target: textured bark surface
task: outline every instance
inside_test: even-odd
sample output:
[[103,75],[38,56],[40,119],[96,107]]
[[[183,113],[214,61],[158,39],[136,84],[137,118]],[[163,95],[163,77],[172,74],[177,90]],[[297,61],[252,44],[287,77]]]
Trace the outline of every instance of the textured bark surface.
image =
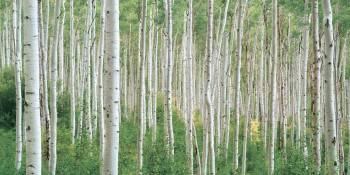
[[38,5],[37,1],[33,0],[28,0],[23,2],[23,16],[24,14],[23,27],[27,30],[24,30],[24,39],[23,37],[24,48],[23,46],[25,66],[24,68],[25,88],[25,94],[24,107],[26,120],[26,124],[25,126],[27,138],[26,143],[26,175],[41,175],[41,137],[40,114],[40,97],[39,90],[40,86],[39,67],[39,28]]

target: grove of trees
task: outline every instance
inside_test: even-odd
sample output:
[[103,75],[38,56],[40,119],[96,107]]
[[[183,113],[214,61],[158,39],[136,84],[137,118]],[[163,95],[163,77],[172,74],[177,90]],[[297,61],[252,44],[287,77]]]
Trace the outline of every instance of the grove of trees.
[[131,174],[188,174],[192,175],[251,174],[275,174],[302,175],[307,174],[350,175],[350,53],[349,49],[350,23],[350,0],[141,0],[0,0],[0,174],[57,175],[99,174],[104,175]]

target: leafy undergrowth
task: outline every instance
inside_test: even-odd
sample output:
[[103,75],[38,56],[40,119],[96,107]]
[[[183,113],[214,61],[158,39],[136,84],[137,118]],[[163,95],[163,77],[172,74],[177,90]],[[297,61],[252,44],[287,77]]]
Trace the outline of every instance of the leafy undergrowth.
[[[157,114],[157,135],[156,142],[152,143],[151,131],[149,128],[145,136],[143,173],[146,175],[188,174],[188,169],[186,159],[185,132],[185,124],[182,117],[177,109],[173,109],[173,123],[175,143],[175,154],[174,161],[168,157],[164,132],[164,106],[162,101],[163,97],[160,95],[158,99]],[[71,145],[71,135],[69,127],[69,112],[65,108],[69,108],[68,95],[63,94],[58,104],[59,118],[59,123],[57,153],[57,175],[96,175],[100,173],[99,137],[97,136],[92,143],[88,142],[86,135],[83,135],[82,140],[77,140],[75,145]],[[137,113],[130,112],[128,118],[123,118],[120,128],[119,174],[126,175],[132,175],[137,174],[137,144],[138,132]],[[311,155],[306,162],[302,154],[288,143],[287,156],[288,162],[283,158],[279,148],[276,149],[276,159],[275,166],[276,174],[287,175],[295,175],[314,174],[315,170],[313,166]],[[258,121],[253,121],[251,128],[253,132],[249,139],[247,157],[247,174],[252,175],[263,175],[268,174],[268,158],[263,148],[262,140],[257,137],[261,137],[258,129],[259,125]],[[15,131],[12,129],[0,129],[0,175],[15,175]],[[230,142],[227,161],[222,153],[216,155],[216,160],[217,174],[223,175],[240,174],[241,167],[237,168],[237,172],[233,172],[232,168],[233,152],[232,154],[234,130],[235,123],[231,119]],[[202,157],[203,129],[200,113],[197,109],[194,116],[200,157]],[[43,175],[48,174],[48,163],[43,152]],[[25,160],[23,156],[22,168],[19,174],[24,174]],[[242,120],[240,131],[242,134],[244,124]],[[43,151],[48,148],[43,142]],[[344,149],[348,148],[348,144],[344,144]],[[238,161],[241,166],[241,154]],[[243,138],[241,136],[240,143],[242,143]],[[345,138],[349,133],[344,133]],[[242,145],[240,145],[240,153],[242,149]],[[313,150],[309,144],[309,150]],[[195,172],[197,166],[195,161]],[[223,147],[219,145],[219,150]]]

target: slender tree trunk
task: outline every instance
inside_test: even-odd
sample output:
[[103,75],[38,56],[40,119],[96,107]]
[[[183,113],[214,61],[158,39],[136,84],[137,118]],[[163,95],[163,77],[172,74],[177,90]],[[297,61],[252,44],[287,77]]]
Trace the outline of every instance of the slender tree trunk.
[[313,92],[312,107],[313,123],[314,129],[313,127],[314,145],[314,159],[318,174],[320,172],[321,168],[321,133],[320,129],[321,117],[320,113],[321,113],[320,99],[321,93],[320,95],[321,89],[321,59],[320,42],[319,35],[318,4],[318,0],[313,0],[312,3],[312,10],[313,32],[313,49],[315,56],[314,54],[313,71]]
[[335,82],[333,74],[334,74],[334,53],[333,26],[332,22],[333,18],[330,0],[323,0],[324,22],[323,24],[325,28],[325,50],[324,54],[325,62],[325,77],[324,81],[325,85],[325,112],[326,128],[325,132],[326,146],[326,173],[335,175],[339,174],[337,150],[337,140],[338,140],[336,132],[336,125],[335,102],[335,97],[334,90],[335,86],[334,84]]
[[64,88],[64,34],[65,16],[65,0],[62,0],[62,9],[60,15],[59,13],[60,17],[61,21],[60,21],[59,32],[58,51],[58,94],[60,94],[63,92]]
[[72,144],[74,144],[75,138],[75,65],[74,42],[75,38],[74,31],[74,0],[70,0],[70,89],[71,91],[70,96],[70,100],[71,120],[71,140]]
[[49,161],[50,143],[50,135],[51,131],[50,118],[49,106],[48,89],[48,67],[49,49],[49,44],[48,40],[49,40],[48,34],[49,30],[49,9],[50,7],[49,0],[46,0],[45,5],[46,5],[45,10],[46,8],[46,16],[44,21],[43,32],[43,41],[41,41],[43,46],[42,49],[44,53],[43,55],[42,62],[42,67],[41,67],[43,75],[43,99],[43,106],[44,106],[43,110],[45,121],[45,142],[44,155],[47,161],[48,159]]
[[57,153],[56,149],[57,135],[57,51],[59,39],[59,31],[60,29],[59,22],[61,11],[62,0],[56,0],[55,16],[54,32],[55,32],[54,36],[53,45],[51,51],[51,77],[50,98],[51,98],[50,105],[51,109],[49,110],[51,111],[50,124],[51,128],[49,149],[50,151],[49,156],[49,171],[51,175],[55,175],[56,171],[56,167]]
[[271,136],[270,145],[269,166],[269,174],[274,174],[275,151],[275,144],[277,128],[276,127],[277,123],[276,118],[277,111],[276,104],[276,93],[277,89],[276,88],[277,84],[276,80],[278,55],[278,23],[277,25],[278,17],[277,12],[278,4],[278,0],[273,0],[272,3],[272,58],[273,66],[272,64],[271,91],[271,101],[270,105],[271,117]]
[[165,105],[166,111],[166,115],[168,130],[168,134],[169,136],[167,141],[169,144],[169,152],[171,157],[173,158],[174,154],[174,135],[173,131],[172,106],[172,81],[173,51],[172,30],[172,0],[166,0],[165,4],[166,6],[166,25],[167,31],[166,29],[167,55],[167,65],[166,80],[166,100]]
[[148,84],[147,91],[148,96],[147,101],[148,99],[147,106],[147,116],[148,124],[149,128],[152,128],[152,117],[153,107],[151,107],[155,104],[152,104],[153,100],[152,99],[152,78],[153,64],[152,66],[153,60],[153,45],[154,37],[153,39],[154,30],[154,26],[153,22],[154,18],[153,13],[154,9],[154,5],[152,5],[151,9],[150,7],[149,24],[149,30],[148,35],[149,33],[148,40],[149,40],[148,45],[148,68],[148,77],[147,75],[148,80],[146,81],[148,81],[147,86]]
[[305,23],[303,35],[303,47],[302,45],[303,50],[302,53],[303,53],[301,61],[302,68],[301,77],[302,82],[301,83],[301,118],[302,124],[301,128],[302,138],[302,146],[304,158],[306,161],[308,156],[307,143],[306,133],[307,125],[307,97],[307,74],[308,60],[309,40],[309,23],[308,4],[308,0],[305,0],[305,3],[304,8],[305,14],[304,19]]
[[215,162],[215,143],[214,134],[215,136],[214,129],[214,110],[212,94],[213,93],[213,89],[212,89],[214,85],[212,79],[213,54],[213,22],[214,0],[208,0],[208,14],[207,35],[207,59],[206,63],[207,71],[207,85],[205,95],[206,99],[208,123],[207,124],[208,128],[207,128],[209,139],[209,150],[210,170],[210,174],[214,174],[216,173]]
[[[155,34],[154,39],[155,39],[154,48],[155,53],[154,54],[154,59],[153,80],[153,87],[152,98],[153,102],[152,123],[152,142],[154,143],[156,142],[157,128],[157,101],[158,83],[158,39],[159,39],[158,35],[159,31],[158,33],[159,28],[156,22],[155,21],[154,34]],[[158,0],[155,0],[155,17],[157,20],[158,16]]]
[[23,23],[23,25],[26,30],[24,30],[24,43],[28,43],[24,45],[24,58],[26,65],[24,70],[25,82],[25,98],[24,105],[26,120],[26,126],[25,126],[27,135],[26,150],[26,174],[41,175],[41,137],[40,114],[40,97],[39,90],[40,86],[39,67],[39,28],[38,5],[37,1],[32,0],[28,0],[23,2],[23,13],[25,17]]
[[193,127],[194,129],[193,122],[193,105],[192,101],[194,100],[193,87],[193,73],[192,69],[193,65],[193,54],[192,50],[193,44],[193,28],[192,24],[193,20],[193,9],[192,0],[188,0],[188,4],[187,23],[187,35],[186,42],[187,42],[185,50],[187,50],[186,54],[187,66],[187,77],[186,88],[188,91],[188,102],[187,119],[187,131],[186,131],[188,142],[188,159],[189,173],[193,175]]
[[244,14],[245,2],[242,1],[244,0],[239,0],[238,9],[238,17],[237,38],[237,42],[236,49],[237,47],[236,53],[237,57],[236,68],[236,79],[235,86],[236,84],[235,93],[235,117],[236,119],[235,124],[236,122],[234,140],[233,161],[233,169],[236,171],[238,169],[239,149],[239,141],[240,111],[240,105],[241,100],[240,97],[241,69],[242,49],[243,26],[244,22]]
[[100,147],[101,153],[100,151],[101,170],[101,174],[103,173],[104,165],[103,166],[104,154],[104,145],[105,141],[104,134],[105,136],[104,117],[104,109],[103,111],[104,106],[104,102],[103,97],[104,97],[103,84],[103,79],[104,61],[105,55],[104,50],[105,50],[104,46],[105,38],[105,24],[106,0],[101,0],[101,25],[100,40],[99,61],[99,68],[98,73],[99,73],[98,77],[99,77],[98,81],[99,85],[98,92],[99,90],[99,105],[98,110],[99,116],[99,120],[100,128],[99,126]]
[[21,15],[22,9],[22,1],[20,0],[15,0],[13,4],[13,23],[14,33],[15,55],[15,70],[16,92],[16,168],[17,172],[20,170],[22,161],[22,93],[21,89],[22,85],[21,79],[22,65],[22,31],[21,23],[22,13]]
[[104,110],[105,140],[103,162],[103,174],[118,175],[118,169],[119,135],[119,129],[120,107],[120,57],[119,53],[120,51],[119,16],[119,0],[110,0],[105,2],[106,3],[105,10],[105,38],[106,36],[105,45],[105,52],[106,60],[104,66]]
[[140,40],[139,57],[141,59],[140,66],[140,109],[139,126],[138,147],[138,170],[137,170],[139,175],[143,174],[142,170],[143,166],[143,149],[145,130],[145,126],[146,114],[145,93],[146,88],[145,85],[145,71],[146,51],[146,20],[147,4],[147,0],[142,0],[142,10],[140,34],[141,34]]
[[97,42],[96,37],[96,0],[92,0],[92,4],[91,31],[91,47],[90,45],[91,53],[91,114],[92,122],[91,120],[92,137],[96,136],[97,130],[97,70],[96,51],[96,46]]

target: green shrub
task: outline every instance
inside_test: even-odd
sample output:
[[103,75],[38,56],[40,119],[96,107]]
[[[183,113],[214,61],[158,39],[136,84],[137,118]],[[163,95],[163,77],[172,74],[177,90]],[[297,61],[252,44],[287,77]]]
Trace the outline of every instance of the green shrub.
[[15,77],[14,70],[11,68],[5,68],[0,71],[0,127],[3,128],[13,128],[15,127],[16,117],[15,119],[16,113],[16,100],[15,81]]

